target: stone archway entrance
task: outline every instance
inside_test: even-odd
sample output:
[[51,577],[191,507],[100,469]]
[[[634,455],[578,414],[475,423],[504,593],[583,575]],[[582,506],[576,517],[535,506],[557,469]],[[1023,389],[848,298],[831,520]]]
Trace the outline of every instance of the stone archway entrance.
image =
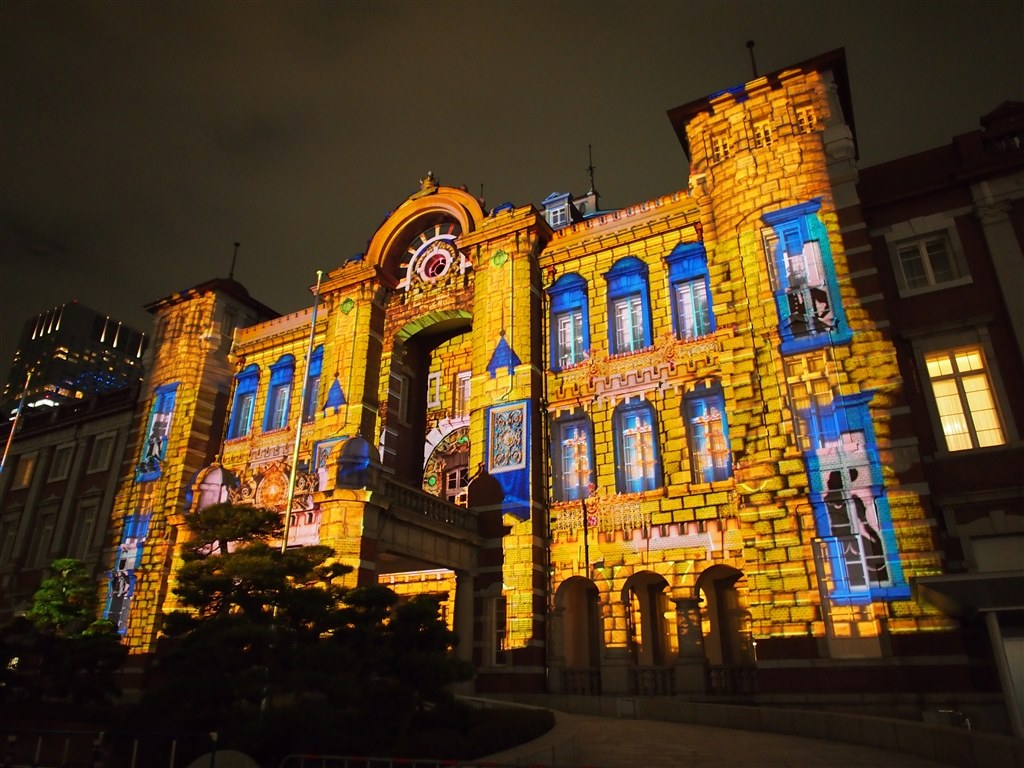
[[583,577],[572,577],[561,584],[555,596],[555,631],[560,637],[561,656],[554,665],[559,678],[554,683],[562,693],[577,694],[601,694],[601,622],[599,593],[593,582]]
[[741,570],[722,565],[716,565],[704,571],[697,581],[697,592],[702,604],[702,632],[709,677],[709,688],[711,693],[753,693],[756,687],[756,674],[754,648],[749,625],[749,614],[743,605],[738,584],[742,586],[745,577]]
[[678,650],[675,622],[675,609],[667,594],[668,582],[660,575],[646,571],[635,574],[626,581],[621,594],[626,610],[627,636],[629,656],[631,664],[629,685],[631,693],[642,695],[659,695],[673,693],[674,665]]

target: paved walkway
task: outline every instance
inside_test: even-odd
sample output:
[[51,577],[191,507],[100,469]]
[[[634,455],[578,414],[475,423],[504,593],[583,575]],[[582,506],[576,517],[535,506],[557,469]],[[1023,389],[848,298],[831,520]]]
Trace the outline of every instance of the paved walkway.
[[483,759],[506,764],[526,763],[599,768],[791,768],[950,768],[947,764],[901,753],[885,751],[865,746],[785,735],[656,721],[621,719],[556,713],[557,723],[554,729],[538,740]]

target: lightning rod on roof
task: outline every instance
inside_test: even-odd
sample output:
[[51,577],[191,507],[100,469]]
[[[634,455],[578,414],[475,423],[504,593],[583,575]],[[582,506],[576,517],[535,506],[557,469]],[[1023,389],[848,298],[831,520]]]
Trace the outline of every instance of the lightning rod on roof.
[[749,52],[753,76],[756,79],[758,75],[756,62],[754,54],[755,41],[751,40],[746,41],[746,46]]
[[588,165],[587,169],[590,181],[590,189],[588,194],[597,194],[595,189],[594,172],[596,170],[592,163],[592,145],[588,143]]
[[234,273],[237,257],[238,250],[240,246],[240,242],[234,242],[234,250],[230,269],[228,277],[229,281],[234,279]]

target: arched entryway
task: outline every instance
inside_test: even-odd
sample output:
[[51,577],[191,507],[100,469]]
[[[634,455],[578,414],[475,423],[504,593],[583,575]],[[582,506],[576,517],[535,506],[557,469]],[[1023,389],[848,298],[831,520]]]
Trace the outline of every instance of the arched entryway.
[[745,578],[743,572],[722,564],[704,570],[697,582],[697,592],[701,601],[702,631],[709,674],[709,691],[715,693],[753,693],[756,686],[754,645],[749,627],[749,613],[745,608],[742,595],[745,591]]
[[673,667],[678,651],[676,632],[675,609],[667,593],[668,583],[661,575],[651,572],[640,572],[627,579],[621,594],[626,611],[628,649],[632,666],[629,692],[641,695],[671,694],[674,690]]
[[556,614],[559,619],[561,639],[562,663],[559,683],[561,692],[573,694],[597,694],[601,693],[600,670],[601,648],[601,623],[599,593],[593,582],[583,577],[571,577],[560,586],[555,597]]

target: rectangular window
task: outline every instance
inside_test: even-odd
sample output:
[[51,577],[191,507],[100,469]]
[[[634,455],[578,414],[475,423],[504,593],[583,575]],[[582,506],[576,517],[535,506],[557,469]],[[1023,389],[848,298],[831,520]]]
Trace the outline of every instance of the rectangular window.
[[53,538],[57,512],[55,508],[40,511],[33,529],[33,535],[31,547],[29,553],[29,565],[33,567],[42,567],[49,563],[50,548]]
[[15,515],[6,515],[0,522],[0,565],[11,562],[14,552],[19,518]]
[[158,386],[154,392],[154,399],[150,414],[141,460],[136,470],[136,480],[140,482],[153,480],[160,477],[168,446],[170,431],[179,383]]
[[650,418],[646,412],[634,412],[626,415],[623,419],[624,428],[622,434],[624,480],[626,484],[626,491],[633,493],[655,488],[657,483],[655,475],[656,458],[654,446],[654,438]]
[[441,392],[440,388],[441,380],[441,372],[435,372],[429,374],[427,382],[427,406],[430,408],[438,408],[442,405],[441,398]]
[[17,464],[11,488],[18,489],[29,487],[38,457],[37,453],[21,455]]
[[458,416],[468,416],[470,411],[471,393],[471,372],[465,371],[457,374],[456,378],[454,412]]
[[714,137],[712,140],[712,158],[713,162],[719,162],[729,158],[731,153],[729,141],[723,137]]
[[588,497],[590,486],[593,480],[590,464],[589,430],[585,421],[577,421],[561,424],[561,500],[576,500]]
[[[786,211],[778,214],[765,215],[763,219],[773,224],[774,228],[763,232],[764,249],[769,261],[783,341],[781,347],[784,354],[818,348],[830,343],[845,343],[849,337],[849,329],[840,323],[842,312],[834,300],[837,293],[833,277],[826,268],[826,261],[820,241],[811,238],[813,229],[816,236],[820,235],[820,221],[809,215],[786,219]],[[796,206],[796,210],[804,210],[807,206]]]
[[812,107],[805,107],[797,109],[797,126],[799,131],[803,133],[809,133],[813,132],[817,124],[817,117]]
[[98,501],[90,500],[79,505],[68,547],[69,556],[79,559],[86,559],[91,549],[92,539],[97,521]]
[[236,426],[234,437],[246,436],[251,432],[252,428],[255,404],[255,393],[251,392],[239,395],[236,407],[236,413],[237,417]]
[[711,332],[711,325],[705,279],[701,278],[674,284],[674,299],[677,313],[679,338],[688,340],[701,337]]
[[558,228],[564,226],[567,222],[567,207],[562,206],[548,211],[548,220],[552,228]]
[[900,273],[899,277],[905,289],[911,291],[929,288],[956,281],[960,276],[947,238],[944,233],[896,246]]
[[107,470],[110,464],[113,452],[116,434],[114,433],[107,433],[96,436],[93,443],[92,450],[87,468],[87,474]]
[[565,368],[582,362],[584,355],[583,312],[579,308],[555,315],[555,321],[557,326],[558,364],[559,368]]
[[270,404],[268,408],[268,418],[266,428],[267,431],[282,429],[287,426],[287,419],[291,386],[287,383],[274,385],[271,389],[268,396],[270,400]]
[[716,391],[711,393],[687,399],[687,421],[693,481],[697,483],[708,483],[727,479],[732,475],[731,462],[731,455],[726,434],[723,399],[721,394]]
[[990,379],[986,371],[984,356],[980,347],[972,346],[932,353],[925,356],[925,362],[946,444],[948,451],[958,451],[1005,444],[1005,437],[993,395]]
[[644,318],[644,309],[641,295],[635,294],[613,300],[614,326],[616,344],[615,349],[616,353],[620,353],[637,351],[645,347]]
[[467,466],[462,466],[447,470],[445,474],[445,497],[450,502],[462,506],[466,506],[466,501],[465,496],[469,478],[469,471]]
[[65,480],[68,477],[74,453],[74,444],[65,444],[57,447],[55,450],[48,477],[49,482]]
[[773,142],[773,128],[768,120],[753,123],[753,135],[755,148],[761,148],[770,147]]

